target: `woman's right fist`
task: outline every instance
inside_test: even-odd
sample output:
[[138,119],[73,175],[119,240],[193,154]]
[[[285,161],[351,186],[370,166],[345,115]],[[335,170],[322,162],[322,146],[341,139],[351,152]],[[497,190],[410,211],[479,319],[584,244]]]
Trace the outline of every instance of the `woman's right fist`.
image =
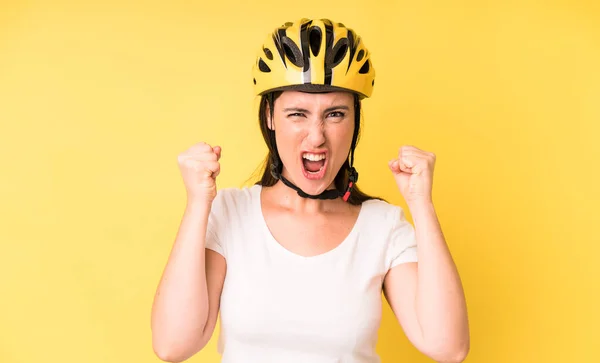
[[194,145],[178,156],[178,162],[185,186],[187,194],[189,199],[197,200],[212,203],[217,194],[216,179],[220,172],[220,166],[219,161],[221,154],[221,148],[218,146],[213,147],[203,142]]

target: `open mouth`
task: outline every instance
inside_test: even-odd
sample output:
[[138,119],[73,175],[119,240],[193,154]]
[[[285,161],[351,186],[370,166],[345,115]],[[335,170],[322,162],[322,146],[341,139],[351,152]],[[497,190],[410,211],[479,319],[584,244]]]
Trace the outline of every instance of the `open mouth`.
[[302,156],[303,171],[305,176],[309,179],[318,179],[322,178],[325,172],[326,168],[327,160],[326,153],[303,153]]

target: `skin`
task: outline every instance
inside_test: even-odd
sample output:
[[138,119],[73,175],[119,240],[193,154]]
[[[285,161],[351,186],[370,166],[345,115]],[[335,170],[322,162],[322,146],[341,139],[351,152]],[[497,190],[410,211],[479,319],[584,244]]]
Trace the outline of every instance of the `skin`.
[[[470,341],[466,305],[462,285],[439,224],[432,197],[433,172],[436,159],[434,154],[411,146],[401,146],[397,156],[387,164],[400,192],[406,201],[414,220],[419,262],[402,264],[390,270],[384,280],[383,291],[399,323],[414,346],[427,356],[440,363],[462,362],[468,354]],[[227,269],[225,258],[215,252],[204,248],[207,220],[216,191],[216,178],[220,170],[221,148],[199,143],[180,155],[178,160],[188,195],[188,201],[173,249],[157,290],[152,311],[153,348],[163,361],[178,362],[186,360],[204,347],[213,334],[219,310],[219,301]],[[283,175],[308,193],[317,194],[332,186],[335,175],[347,157],[354,129],[353,100],[350,94],[339,92],[324,94],[308,94],[296,92],[284,92],[274,105],[274,122],[268,126],[276,130],[277,144],[284,166]],[[341,200],[317,200],[300,198],[295,191],[280,183],[262,190],[261,201],[265,220],[277,241],[292,252],[307,256],[320,254],[337,247],[355,223],[360,206],[352,206]],[[327,149],[329,166],[322,180],[307,180],[302,174],[299,156],[302,150]],[[330,107],[347,107],[341,115]],[[303,108],[302,112],[290,112],[288,108]]]
[[394,177],[399,190],[406,201],[414,221],[418,252],[418,263],[401,264],[391,269],[384,280],[384,293],[400,324],[415,347],[428,356],[438,362],[462,362],[466,357],[470,348],[470,336],[465,297],[459,275],[448,248],[439,223],[432,198],[432,189],[434,169],[436,158],[435,154],[407,145],[399,149],[398,157],[387,163]]
[[[273,121],[269,118],[269,128],[275,131],[277,145],[284,145],[285,147],[278,146],[279,154],[284,166],[281,174],[307,193],[316,195],[332,187],[333,180],[348,156],[354,130],[354,98],[350,93],[338,92],[323,94],[296,92],[285,92],[275,101]],[[327,168],[324,177],[320,180],[309,180],[305,178],[302,172],[301,156],[304,151],[327,151]],[[312,199],[299,198],[298,202],[302,203],[309,208],[318,208],[328,204]],[[271,111],[267,109],[267,114]]]
[[[273,120],[269,127],[275,130],[277,145],[286,145],[277,149],[284,166],[281,174],[308,194],[318,194],[327,189],[334,188],[334,178],[348,156],[354,130],[354,97],[345,91],[322,94],[295,92],[284,92],[275,102]],[[278,181],[273,187],[263,188],[261,197],[263,216],[272,234],[281,245],[292,252],[304,256],[315,256],[333,249],[339,245],[352,228],[358,216],[360,207],[348,204],[340,198],[333,200],[318,200],[299,197],[296,192]],[[327,151],[327,165],[325,174],[321,180],[308,180],[302,173],[301,155],[303,151]]]

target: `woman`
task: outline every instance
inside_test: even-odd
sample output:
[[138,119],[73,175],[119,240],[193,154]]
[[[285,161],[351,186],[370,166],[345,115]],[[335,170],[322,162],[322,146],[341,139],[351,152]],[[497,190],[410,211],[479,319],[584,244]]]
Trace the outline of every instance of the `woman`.
[[360,102],[371,95],[375,76],[368,50],[354,31],[332,21],[303,19],[276,29],[261,47],[254,70],[254,82],[257,95],[261,96],[260,125],[269,152],[261,181],[249,188],[216,190],[216,182],[220,169],[221,147],[199,143],[180,155],[178,160],[189,199],[176,240],[155,297],[152,314],[153,348],[162,361],[181,362],[201,350],[212,337],[219,311],[222,319],[219,346],[223,362],[354,362],[380,362],[375,349],[380,320],[382,291],[414,347],[438,362],[463,362],[469,349],[468,321],[461,283],[441,231],[431,197],[435,155],[411,146],[401,147],[397,158],[388,164],[413,216],[415,227],[408,223],[401,208],[362,193],[355,185],[358,175],[352,163],[360,125]]

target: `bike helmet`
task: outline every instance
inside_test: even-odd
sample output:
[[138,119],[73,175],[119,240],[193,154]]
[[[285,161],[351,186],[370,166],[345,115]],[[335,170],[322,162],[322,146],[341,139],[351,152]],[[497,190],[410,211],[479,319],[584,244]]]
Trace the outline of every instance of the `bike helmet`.
[[296,22],[288,22],[277,28],[267,37],[258,53],[252,72],[255,94],[259,96],[273,91],[298,89],[307,92],[323,92],[339,90],[355,92],[361,99],[370,97],[373,91],[375,74],[370,55],[362,40],[352,29],[328,19],[314,20],[303,18]]

